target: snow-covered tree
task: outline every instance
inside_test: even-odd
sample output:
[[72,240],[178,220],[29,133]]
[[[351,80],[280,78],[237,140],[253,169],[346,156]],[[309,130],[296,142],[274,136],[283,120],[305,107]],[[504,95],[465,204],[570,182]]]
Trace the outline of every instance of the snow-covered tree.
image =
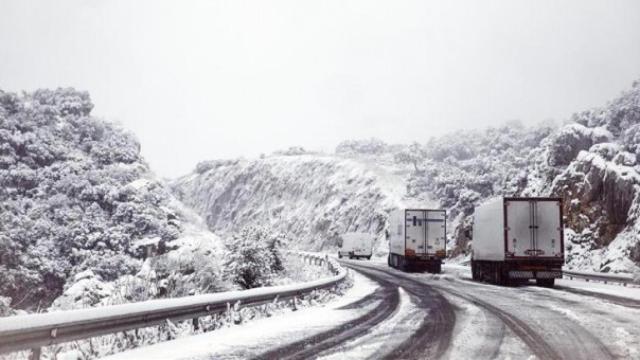
[[250,226],[245,228],[239,233],[229,238],[226,242],[227,252],[225,264],[225,274],[230,280],[244,289],[246,289],[269,285],[276,274],[284,270],[281,250],[284,245],[284,237],[280,234],[275,234],[263,227]]
[[141,156],[139,143],[132,135],[111,124],[93,118],[90,114],[93,105],[87,93],[68,89],[40,90],[20,95],[0,91],[0,295],[11,299],[11,306],[26,309],[48,306],[62,291],[66,281],[79,272],[90,269],[104,280],[112,280],[120,276],[136,272],[142,263],[130,244],[136,239],[157,236],[168,242],[176,238],[181,230],[180,220],[167,211],[168,193],[153,177]]

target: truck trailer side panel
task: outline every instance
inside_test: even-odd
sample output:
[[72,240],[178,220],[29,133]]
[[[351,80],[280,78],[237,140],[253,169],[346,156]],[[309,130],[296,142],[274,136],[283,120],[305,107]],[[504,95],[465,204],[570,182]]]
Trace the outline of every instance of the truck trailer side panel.
[[486,203],[476,208],[474,215],[473,240],[472,244],[474,257],[485,260],[496,261],[503,261],[505,258],[505,246],[503,241],[497,241],[504,238],[504,203],[502,198],[497,198]]

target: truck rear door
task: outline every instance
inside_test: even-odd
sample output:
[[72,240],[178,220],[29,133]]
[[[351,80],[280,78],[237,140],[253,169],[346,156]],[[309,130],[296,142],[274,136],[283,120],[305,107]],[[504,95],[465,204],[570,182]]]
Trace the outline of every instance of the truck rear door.
[[420,255],[426,253],[426,243],[425,239],[426,231],[425,212],[422,210],[405,210],[406,217],[405,222],[406,226],[405,241],[405,255]]
[[525,257],[529,256],[529,252],[533,249],[532,230],[531,206],[529,201],[519,200],[505,200],[505,211],[507,231],[506,232],[506,245],[505,250],[508,256],[515,257]]
[[554,199],[510,199],[505,201],[505,212],[507,229],[506,236],[506,256],[511,257],[556,257],[562,255],[562,246],[561,201]]
[[562,235],[561,210],[562,202],[555,200],[543,200],[534,202],[534,207],[536,212],[534,218],[535,231],[534,244],[537,251],[537,255],[543,257],[561,257],[563,252],[561,239]]
[[446,236],[446,230],[445,226],[446,215],[445,211],[435,210],[437,211],[432,211],[426,210],[426,232],[427,234],[426,239],[427,253],[434,254],[439,251],[441,252],[445,250]]

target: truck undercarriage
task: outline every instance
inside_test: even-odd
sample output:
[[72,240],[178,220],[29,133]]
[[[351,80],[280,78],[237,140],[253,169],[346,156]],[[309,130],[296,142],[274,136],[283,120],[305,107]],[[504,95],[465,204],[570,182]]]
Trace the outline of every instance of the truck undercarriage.
[[521,260],[497,261],[488,261],[472,260],[471,264],[473,280],[487,282],[499,285],[515,285],[525,283],[532,279],[536,280],[537,285],[547,287],[553,287],[556,278],[562,278],[562,260],[550,259],[523,259]]

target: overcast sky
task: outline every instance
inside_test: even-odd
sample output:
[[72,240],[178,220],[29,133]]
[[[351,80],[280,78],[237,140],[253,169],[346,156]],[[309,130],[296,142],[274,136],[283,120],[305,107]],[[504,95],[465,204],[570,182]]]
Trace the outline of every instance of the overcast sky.
[[91,92],[95,116],[120,123],[139,137],[144,155],[160,176],[177,176],[189,172],[199,160],[242,156],[251,157],[296,145],[330,151],[343,139],[376,137],[389,142],[427,141],[429,137],[464,128],[478,128],[520,118],[525,123],[566,119],[571,113],[605,103],[640,78],[640,1],[556,1],[371,1],[263,1],[111,1],[17,1],[0,0],[0,88],[11,91],[32,90],[41,87],[71,86]]

